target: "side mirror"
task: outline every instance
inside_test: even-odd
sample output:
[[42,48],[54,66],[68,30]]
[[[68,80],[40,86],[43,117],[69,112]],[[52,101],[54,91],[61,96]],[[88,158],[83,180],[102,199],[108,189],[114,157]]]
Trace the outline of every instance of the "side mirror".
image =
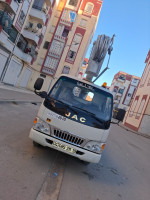
[[116,119],[120,121],[123,121],[124,117],[126,113],[127,112],[123,109],[119,109],[117,115],[116,114]]
[[44,80],[45,79],[39,78],[38,78],[35,83],[34,85],[34,89],[37,90],[41,90]]

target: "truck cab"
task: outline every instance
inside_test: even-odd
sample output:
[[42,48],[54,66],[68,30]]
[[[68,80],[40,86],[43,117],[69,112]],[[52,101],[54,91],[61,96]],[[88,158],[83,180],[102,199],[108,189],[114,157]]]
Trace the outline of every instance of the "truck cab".
[[105,88],[96,85],[90,82],[66,75],[61,75],[50,90],[49,93],[36,91],[42,87],[43,79],[39,80],[35,83],[35,93],[40,96],[44,98],[39,110],[36,118],[35,118],[33,127],[31,129],[29,137],[34,141],[34,143],[49,147],[65,153],[78,158],[81,160],[88,162],[97,163],[100,161],[101,155],[106,143],[107,138],[109,134],[110,127],[112,115],[113,103],[113,96],[111,92]]

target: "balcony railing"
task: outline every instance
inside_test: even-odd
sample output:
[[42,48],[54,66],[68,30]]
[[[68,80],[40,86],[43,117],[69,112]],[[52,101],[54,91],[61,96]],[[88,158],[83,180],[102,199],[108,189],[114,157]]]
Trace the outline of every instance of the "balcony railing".
[[27,30],[25,30],[24,29],[23,34],[24,37],[33,41],[37,44],[38,44],[39,40],[40,37],[35,33]]
[[46,21],[47,17],[45,13],[40,9],[36,9],[33,7],[30,12],[30,16],[31,16],[38,19],[40,23],[44,25]]
[[31,64],[32,58],[32,56],[26,53],[24,53],[21,49],[16,46],[15,46],[14,50],[14,54],[19,58],[25,62],[29,64]]
[[0,28],[0,44],[1,44],[10,51],[12,51],[14,46],[14,43],[12,42],[8,39],[9,37],[9,36],[4,30]]

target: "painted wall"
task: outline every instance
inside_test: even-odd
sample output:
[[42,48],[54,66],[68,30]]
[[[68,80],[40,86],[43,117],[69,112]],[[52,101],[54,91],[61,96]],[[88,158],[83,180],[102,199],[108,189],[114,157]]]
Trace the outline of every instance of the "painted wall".
[[146,65],[140,82],[131,106],[127,114],[126,115],[124,122],[125,125],[133,129],[142,133],[146,133],[149,134],[150,114],[150,74],[150,50],[147,56]]

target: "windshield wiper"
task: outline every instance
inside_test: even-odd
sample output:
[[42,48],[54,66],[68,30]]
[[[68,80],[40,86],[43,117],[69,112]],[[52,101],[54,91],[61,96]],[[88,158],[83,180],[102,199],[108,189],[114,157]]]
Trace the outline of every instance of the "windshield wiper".
[[[71,110],[76,114],[78,114],[75,110],[71,108],[71,106],[67,104],[62,101],[54,99],[53,100],[60,103],[61,103]],[[52,98],[51,96],[50,98]]]
[[104,125],[106,123],[104,121],[100,119],[93,113],[82,108],[79,108],[75,106],[71,106],[74,107],[85,112],[90,113],[88,114],[92,115],[93,118],[96,119],[96,120]]

